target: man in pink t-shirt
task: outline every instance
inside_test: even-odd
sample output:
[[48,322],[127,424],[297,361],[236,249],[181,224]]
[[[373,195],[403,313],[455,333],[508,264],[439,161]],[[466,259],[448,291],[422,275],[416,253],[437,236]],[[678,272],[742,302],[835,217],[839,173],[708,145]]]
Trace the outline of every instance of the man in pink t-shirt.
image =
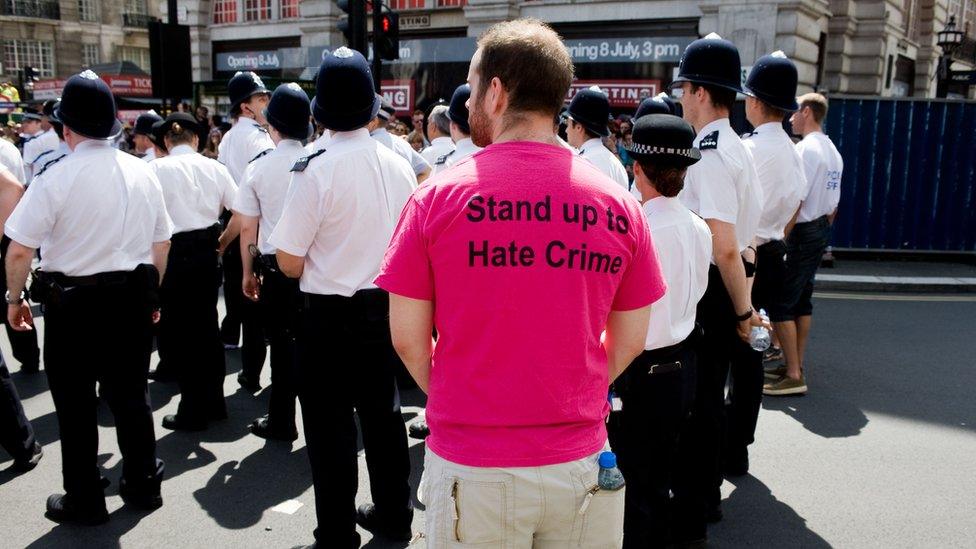
[[[419,497],[427,505],[426,537],[431,548],[460,543],[522,546],[545,542],[586,546],[618,546],[622,537],[623,492],[597,489],[597,454],[606,448],[607,385],[643,350],[650,305],[664,294],[665,286],[639,203],[607,177],[558,143],[551,127],[572,79],[572,62],[558,35],[539,21],[519,20],[495,25],[481,38],[467,77],[472,89],[469,120],[475,144],[487,148],[434,177],[414,193],[405,207],[375,284],[391,293],[391,328],[395,347],[421,388],[429,393],[427,420],[431,431]],[[436,345],[429,335],[436,326]]]

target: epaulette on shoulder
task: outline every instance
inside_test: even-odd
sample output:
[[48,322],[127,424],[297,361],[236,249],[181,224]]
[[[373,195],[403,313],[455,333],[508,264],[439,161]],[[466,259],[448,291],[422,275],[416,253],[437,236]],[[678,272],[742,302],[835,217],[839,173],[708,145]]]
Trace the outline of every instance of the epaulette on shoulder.
[[326,149],[322,149],[313,153],[298,160],[290,170],[292,172],[301,172],[305,171],[310,161],[314,158],[320,155],[326,151]]
[[717,130],[705,136],[700,142],[698,148],[700,150],[717,149],[718,143],[719,131]]
[[248,164],[252,163],[262,157],[268,154],[275,149],[269,148],[257,154],[255,157],[248,161]]
[[439,156],[435,161],[435,165],[442,165],[446,163],[449,157],[455,153],[456,151],[452,150],[452,151],[444,155]]
[[254,123],[253,126],[262,132],[267,133],[268,133],[267,129],[260,125],[261,124]]
[[740,139],[746,139],[750,138],[758,133],[759,132],[753,131],[741,134]]
[[58,162],[67,156],[67,154],[63,154],[45,163],[41,170],[36,174],[34,176],[35,178],[43,174],[49,167]]

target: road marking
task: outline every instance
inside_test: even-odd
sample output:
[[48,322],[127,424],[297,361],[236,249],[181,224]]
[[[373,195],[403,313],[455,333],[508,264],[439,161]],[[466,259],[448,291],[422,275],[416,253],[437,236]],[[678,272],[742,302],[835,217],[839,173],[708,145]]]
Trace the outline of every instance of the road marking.
[[290,515],[294,514],[297,510],[303,506],[303,503],[297,500],[287,500],[275,506],[270,510],[277,512]]
[[976,295],[923,295],[901,294],[864,294],[844,293],[822,292],[814,292],[814,297],[826,299],[873,301],[891,301],[914,302],[976,302]]

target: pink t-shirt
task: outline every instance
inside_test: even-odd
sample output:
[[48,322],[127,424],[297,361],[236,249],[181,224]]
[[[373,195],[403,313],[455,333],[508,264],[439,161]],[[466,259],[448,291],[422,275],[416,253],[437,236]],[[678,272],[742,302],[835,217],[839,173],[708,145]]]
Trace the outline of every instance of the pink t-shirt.
[[394,294],[434,302],[434,321],[438,336],[433,356],[426,417],[431,433],[426,444],[440,457],[463,465],[486,467],[542,466],[577,460],[600,450],[606,441],[608,371],[606,354],[600,338],[611,310],[631,310],[649,305],[664,294],[665,286],[652,244],[649,229],[637,201],[590,163],[562,147],[530,142],[509,142],[492,145],[434,177],[414,192],[402,214],[375,284]]

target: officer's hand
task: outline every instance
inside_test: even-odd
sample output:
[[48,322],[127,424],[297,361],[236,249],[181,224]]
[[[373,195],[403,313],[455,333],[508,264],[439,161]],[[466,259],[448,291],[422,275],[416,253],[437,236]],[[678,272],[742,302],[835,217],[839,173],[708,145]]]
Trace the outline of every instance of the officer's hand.
[[750,318],[739,322],[737,328],[738,334],[741,339],[749,344],[751,331],[753,327],[764,327],[768,330],[772,331],[772,328],[768,321],[766,321],[754,310]]
[[33,329],[33,320],[29,304],[25,301],[19,304],[9,304],[8,307],[7,317],[10,327],[16,331],[28,331]]
[[242,283],[242,289],[245,296],[252,301],[258,301],[260,296],[260,279],[256,276],[244,276]]

